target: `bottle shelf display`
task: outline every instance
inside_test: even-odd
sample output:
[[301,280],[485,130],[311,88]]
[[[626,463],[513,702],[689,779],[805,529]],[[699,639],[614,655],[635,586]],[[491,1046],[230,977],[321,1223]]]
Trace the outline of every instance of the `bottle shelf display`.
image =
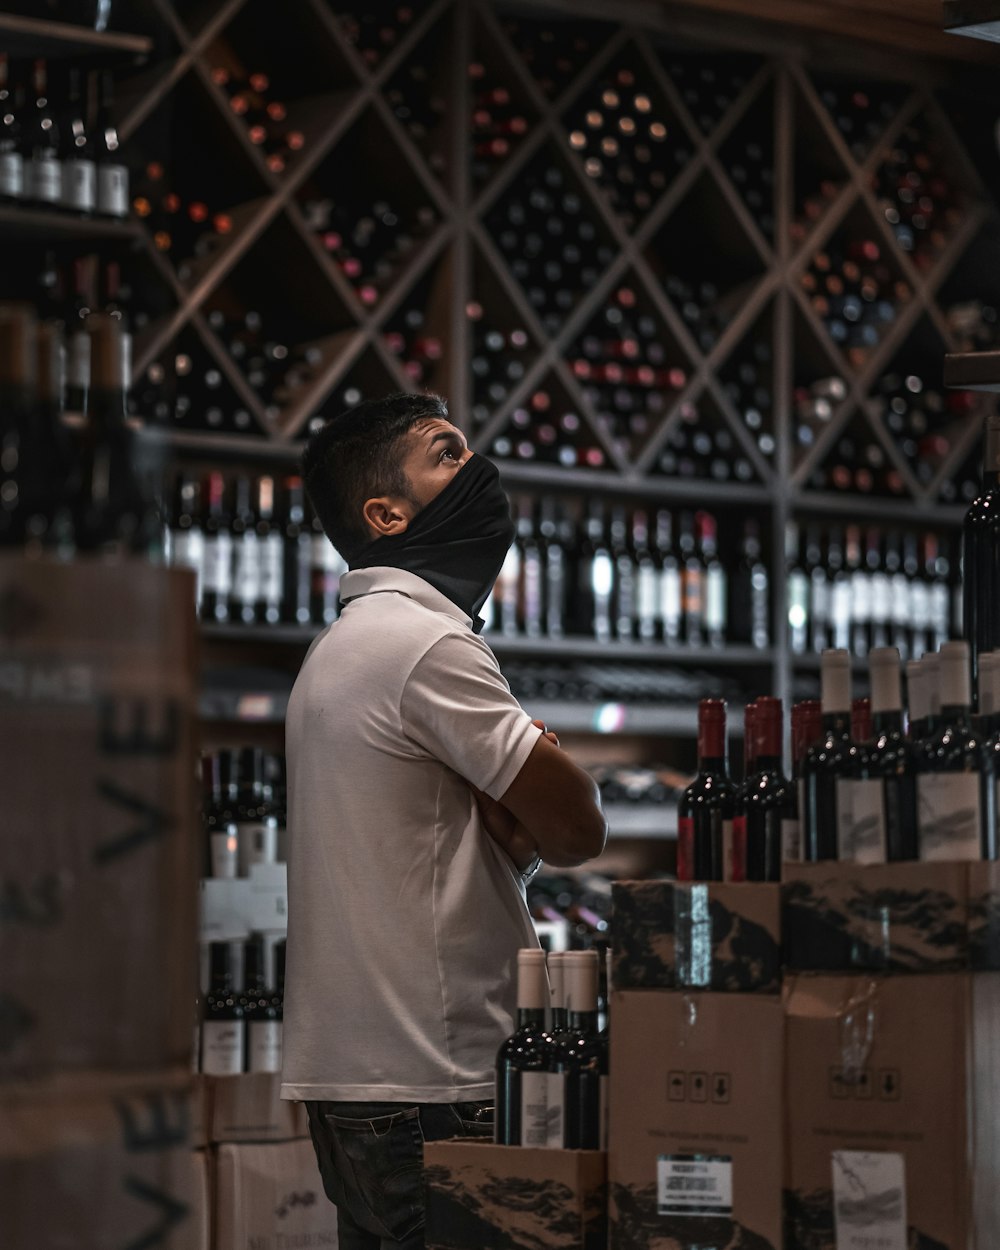
[[[55,163],[71,173],[91,149],[98,182],[110,133],[129,180],[126,215],[50,206],[11,194],[0,208],[0,233],[26,244],[0,285],[2,299],[37,299],[35,256],[53,249],[61,289],[42,314],[70,322],[74,259],[94,252],[118,264],[127,299],[106,296],[102,276],[92,308],[124,311],[133,337],[131,413],[156,429],[204,488],[202,468],[225,462],[253,480],[249,501],[224,499],[225,524],[253,537],[259,556],[284,544],[279,597],[277,563],[226,567],[206,628],[220,642],[240,628],[291,641],[323,625],[338,570],[311,557],[307,589],[290,590],[283,486],[312,424],[348,405],[392,389],[440,390],[475,448],[498,459],[513,490],[541,494],[553,482],[606,503],[605,526],[624,500],[629,552],[635,552],[635,512],[645,510],[655,564],[655,514],[705,511],[716,518],[733,611],[744,503],[761,525],[761,567],[770,580],[768,633],[711,629],[691,648],[636,608],[630,626],[561,631],[568,664],[590,660],[772,667],[777,688],[811,653],[786,636],[782,530],[789,516],[823,515],[823,532],[860,516],[879,531],[879,575],[923,578],[907,567],[905,533],[934,534],[941,548],[975,489],[975,441],[990,397],[942,389],[937,356],[996,343],[996,312],[969,274],[998,213],[949,119],[949,92],[902,86],[887,53],[885,81],[835,69],[808,52],[742,56],[714,49],[708,26],[699,47],[612,22],[563,22],[476,0],[471,9],[443,0],[428,14],[390,5],[376,15],[297,0],[281,49],[267,39],[267,6],[248,0],[212,15],[158,0],[160,59],[136,72],[127,56],[61,55],[51,76]],[[44,161],[46,145],[28,137],[39,117],[38,56],[19,34],[4,63],[13,120],[0,128],[0,160]],[[549,706],[582,709],[528,663],[540,641],[524,619],[490,635],[529,690],[550,687]],[[658,711],[622,695],[614,672],[601,675],[600,705],[622,706],[622,723],[638,725]],[[869,625],[865,646],[887,641],[919,653],[921,639],[893,636]],[[273,481],[273,515],[259,514],[258,478]],[[674,724],[682,709],[663,706],[657,726]],[[898,526],[901,570],[890,567]]]

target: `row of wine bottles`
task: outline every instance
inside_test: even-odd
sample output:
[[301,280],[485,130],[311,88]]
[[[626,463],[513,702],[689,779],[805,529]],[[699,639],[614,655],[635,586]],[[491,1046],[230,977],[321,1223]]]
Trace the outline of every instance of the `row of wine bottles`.
[[569,951],[558,954],[528,948],[518,952],[517,1028],[499,1049],[496,1062],[495,1141],[502,1145],[562,1149],[606,1149],[607,1132],[608,1030],[598,1031],[599,957],[597,951]]
[[205,877],[226,879],[248,876],[251,865],[284,862],[285,806],[286,781],[284,757],[254,746],[205,753],[202,757],[202,817],[205,836]]
[[547,496],[537,503],[525,497],[516,504],[516,536],[483,614],[487,629],[511,636],[560,638],[567,634],[589,636],[603,642],[615,639],[717,646],[736,640],[764,649],[770,641],[768,575],[762,556],[759,527],[753,519],[745,520],[739,564],[727,571],[719,558],[716,519],[705,511],[681,513],[675,550],[673,516],[668,510],[659,510],[651,520],[648,511],[615,506],[608,511],[600,501],[591,501],[584,515],[572,513],[557,500]]
[[12,61],[8,53],[0,50],[0,201],[56,209],[81,216],[97,214],[111,218],[124,218],[129,212],[129,171],[121,159],[117,130],[112,119],[114,84],[110,71],[88,71],[73,62],[57,69],[41,58],[28,62]]
[[939,648],[948,638],[961,633],[961,608],[948,541],[932,532],[916,533],[850,525],[824,529],[813,523],[803,529],[794,521],[786,527],[786,591],[788,639],[793,654],[820,653],[828,647],[845,648],[861,659],[872,648],[894,645],[905,660]]
[[288,125],[288,110],[285,103],[274,96],[268,75],[262,72],[246,74],[234,72],[226,66],[216,65],[211,69],[212,82],[225,93],[230,109],[245,127],[250,141],[261,153],[269,170],[276,174],[284,171],[289,160],[306,146],[306,137],[302,129]]
[[705,698],[699,705],[698,774],[680,800],[678,835],[678,877],[682,880],[780,880],[782,861],[835,859],[864,863],[912,860],[997,859],[997,798],[1000,781],[1000,652],[980,658],[978,717],[973,717],[968,643],[953,641],[906,666],[909,707],[909,728],[904,717],[899,652],[893,647],[876,648],[869,655],[871,697],[868,706],[852,701],[851,660],[847,650],[827,649],[821,659],[822,702],[804,701],[791,709],[792,778],[783,775],[783,716],[781,699],[762,697],[747,706],[745,738],[747,756],[743,783],[737,787],[729,777],[725,701]]
[[263,934],[252,934],[247,941],[213,941],[208,944],[208,988],[201,998],[193,1057],[195,1070],[212,1076],[233,1076],[245,1072],[280,1073],[282,1063],[283,1017],[285,971],[285,939],[268,944]]
[[[34,551],[45,549],[67,558],[75,551],[158,555],[161,542],[161,524],[156,499],[162,468],[153,442],[136,434],[125,422],[129,341],[119,316],[90,312],[79,318],[67,336],[74,370],[66,379],[67,344],[59,322],[38,322],[29,305],[0,303],[0,543]],[[88,420],[73,431],[63,423],[67,396],[74,393]]]

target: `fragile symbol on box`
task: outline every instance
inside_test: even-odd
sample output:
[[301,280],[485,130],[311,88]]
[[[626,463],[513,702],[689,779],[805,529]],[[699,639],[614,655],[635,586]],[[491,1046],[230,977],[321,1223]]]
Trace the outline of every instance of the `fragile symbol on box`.
[[657,1162],[658,1215],[730,1216],[733,1210],[732,1189],[732,1156],[690,1155],[661,1155]]

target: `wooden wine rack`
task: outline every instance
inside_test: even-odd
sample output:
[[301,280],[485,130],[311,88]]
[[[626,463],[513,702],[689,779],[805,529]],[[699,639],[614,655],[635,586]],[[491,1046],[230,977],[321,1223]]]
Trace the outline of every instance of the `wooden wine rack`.
[[[1000,231],[1000,214],[938,95],[961,77],[966,85],[984,70],[782,32],[778,27],[727,26],[728,19],[626,5],[634,20],[569,17],[566,4],[514,6],[519,33],[511,35],[506,6],[486,0],[440,0],[415,4],[413,22],[384,55],[367,59],[348,35],[349,2],[288,0],[279,13],[263,0],[142,0],[143,19],[155,33],[156,53],[144,68],[120,75],[120,135],[133,170],[161,158],[172,174],[214,181],[234,224],[220,246],[180,273],[138,222],[111,229],[131,236],[157,289],[157,314],[135,342],[134,378],[178,343],[195,344],[252,417],[252,434],[169,432],[179,456],[291,464],[299,456],[309,418],[336,410],[336,395],[353,382],[367,394],[415,388],[384,336],[413,299],[446,349],[422,384],[448,396],[453,418],[485,452],[532,393],[542,386],[574,408],[604,459],[600,470],[502,462],[505,482],[527,490],[552,488],[755,511],[770,519],[771,567],[782,568],[785,520],[799,515],[883,519],[923,527],[955,527],[963,507],[940,503],[942,487],[976,449],[982,413],[966,418],[932,481],[922,484],[872,409],[872,386],[893,362],[919,352],[931,374],[957,345],[942,304],[968,294],[954,286]],[[600,426],[570,365],[571,346],[623,281],[634,287],[686,364],[686,383],[645,440],[625,450]],[[492,227],[493,215],[535,166],[558,162],[614,258],[555,328],[545,325],[510,270]],[[647,213],[629,226],[581,165],[568,140],[567,116],[608,69],[624,61],[667,115],[690,154]],[[876,348],[852,364],[831,340],[802,287],[801,274],[830,241],[858,230],[875,240],[910,293]],[[302,201],[311,186],[332,194],[340,184],[351,194],[378,187],[430,220],[371,304],[363,303],[307,223]],[[965,198],[962,216],[930,263],[921,266],[899,246],[871,184],[894,142],[912,121],[936,139]],[[317,345],[321,360],[308,383],[270,413],[209,324],[212,308],[247,308],[251,299],[292,330],[290,341]],[[293,123],[307,140],[282,173],[271,171],[210,71],[219,63],[236,70],[275,69]],[[657,470],[658,455],[689,403],[726,428],[752,469],[752,481],[703,482],[670,478]],[[500,327],[522,326],[530,341],[524,376],[482,422],[472,421],[471,333],[465,306],[475,298]],[[508,89],[530,124],[487,180],[473,178],[470,156],[471,62]],[[879,444],[906,486],[903,497],[851,496],[809,490],[809,478],[852,427]],[[888,84],[898,103],[868,151],[852,152],[820,95],[816,79],[837,74]],[[737,305],[714,345],[701,351],[663,287],[673,265],[710,268]],[[773,363],[770,456],[763,453],[725,390],[727,370],[756,335],[768,341]],[[704,129],[690,112],[669,61],[703,55],[746,65],[746,83]],[[432,86],[448,101],[439,131],[419,145],[394,113],[386,94],[414,62],[430,66]],[[751,130],[773,149],[773,231],[762,229],[731,176],[733,151]],[[848,394],[805,452],[796,447],[791,411],[794,387],[827,375],[845,378]],[[542,25],[573,31],[566,74],[546,91],[528,63],[529,33]],[[783,578],[774,576],[775,647],[759,656],[773,690],[788,697],[791,662],[783,635]],[[803,164],[819,167],[835,188],[819,217],[793,239]],[[42,238],[49,216],[2,209],[0,232]],[[701,654],[703,663],[753,663],[735,649]],[[957,57],[973,41],[955,40]]]

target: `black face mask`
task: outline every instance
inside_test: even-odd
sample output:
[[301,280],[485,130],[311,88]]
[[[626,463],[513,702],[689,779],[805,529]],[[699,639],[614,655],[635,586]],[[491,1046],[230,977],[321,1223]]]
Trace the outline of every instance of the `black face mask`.
[[508,501],[501,486],[497,467],[485,457],[474,453],[436,498],[416,515],[403,533],[376,538],[352,564],[351,568],[391,567],[403,569],[421,577],[473,618],[473,630],[478,633],[484,623],[477,617],[493,586],[515,534]]

